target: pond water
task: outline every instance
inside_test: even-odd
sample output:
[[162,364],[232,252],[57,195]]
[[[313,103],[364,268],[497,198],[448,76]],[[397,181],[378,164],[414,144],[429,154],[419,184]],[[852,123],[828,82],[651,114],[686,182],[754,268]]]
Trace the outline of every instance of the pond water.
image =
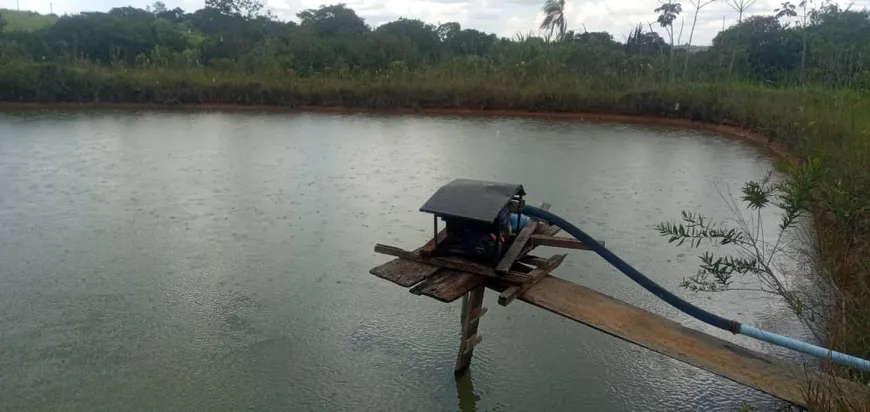
[[[722,220],[731,216],[719,191],[737,191],[744,181],[761,177],[771,166],[769,160],[747,144],[701,132],[645,126],[501,118],[143,111],[138,110],[86,111],[29,110],[0,112],[0,400],[3,410],[487,410],[543,410],[732,411],[746,401],[764,410],[774,403],[768,396],[520,302],[501,308],[491,292],[484,302],[491,309],[481,322],[482,343],[476,350],[470,374],[456,382],[452,374],[458,342],[460,301],[448,304],[416,296],[367,272],[389,258],[372,252],[376,242],[414,249],[430,236],[431,216],[417,210],[440,185],[459,177],[523,183],[531,203],[550,202],[553,211],[578,225],[648,276],[700,306],[730,318],[793,336],[797,329],[790,313],[768,297],[738,292],[702,295],[677,288],[682,278],[696,272],[699,251],[671,246],[652,227],[690,208]],[[680,322],[755,349],[770,351],[767,346],[702,325],[663,303],[591,252],[572,251],[556,274]]]

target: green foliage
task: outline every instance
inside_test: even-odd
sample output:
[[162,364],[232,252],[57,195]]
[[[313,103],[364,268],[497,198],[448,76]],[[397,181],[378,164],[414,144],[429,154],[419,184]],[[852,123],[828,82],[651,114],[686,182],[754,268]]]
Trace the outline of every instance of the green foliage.
[[[709,240],[721,245],[726,245],[745,241],[743,233],[734,228],[728,229],[722,229],[701,214],[695,212],[681,211],[683,224],[675,223],[662,223],[656,226],[656,230],[663,236],[667,236],[669,243],[676,243],[677,246],[681,246],[687,239],[691,247],[696,248],[700,246],[702,241]],[[754,186],[755,182],[749,182],[746,186]]]
[[[807,83],[860,89],[870,87],[870,14],[828,4],[806,11],[806,24],[793,25],[788,22],[799,11],[787,2],[772,15],[750,17],[718,34],[709,48],[693,54],[670,46],[677,40],[666,41],[640,23],[619,44],[611,34],[568,31],[561,1],[545,1],[543,28],[559,41],[551,43],[534,36],[507,40],[451,22],[435,25],[418,20],[402,18],[373,28],[344,4],[326,5],[298,12],[299,23],[280,21],[255,0],[210,0],[205,8],[188,13],[178,8],[169,11],[160,1],[144,10],[130,7],[60,17],[4,11],[9,26],[0,40],[0,48],[8,57],[64,63],[72,59],[93,61],[108,66],[122,62],[129,66],[152,54],[159,47],[173,56],[165,60],[186,64],[189,55],[197,55],[199,65],[226,71],[229,66],[250,74],[257,64],[273,73],[276,66],[304,77],[347,69],[352,72],[385,70],[394,61],[403,61],[410,69],[439,66],[462,56],[485,56],[507,73],[511,70],[529,73],[543,67],[547,76],[582,75],[601,79],[630,77],[636,84],[647,84],[665,79],[701,82],[736,80],[784,85]],[[683,6],[670,0],[653,10],[671,38],[675,34],[673,24]],[[17,15],[44,22],[22,31]],[[734,7],[751,3],[744,0],[732,0]]]
[[[263,5],[255,0],[205,0],[205,7],[216,10],[223,15],[239,17],[246,19],[254,19],[260,15]],[[165,10],[165,5],[155,3],[155,9],[160,9],[154,13],[159,13]]]
[[567,23],[564,16],[565,0],[545,0],[542,10],[544,13],[544,19],[538,28],[548,31],[548,37],[552,37],[554,31],[558,29],[558,40],[562,40],[565,36],[567,28]]
[[682,11],[681,3],[668,2],[663,4],[654,10],[654,12],[658,13],[657,22],[663,27],[671,27],[674,21]]
[[27,11],[23,11],[4,9],[0,9],[0,20],[4,20],[6,24],[0,23],[0,32],[6,31],[9,32],[31,32],[40,30],[52,26],[59,18],[55,15],[42,15],[38,13]]
[[[810,214],[815,203],[814,193],[818,190],[821,173],[820,164],[817,159],[809,159],[800,166],[788,170],[789,178],[779,182],[772,182],[770,172],[762,180],[746,182],[742,188],[742,201],[746,210],[755,216],[753,220],[746,219],[736,203],[730,208],[736,217],[734,226],[722,227],[699,213],[682,211],[682,222],[661,223],[655,227],[660,235],[668,238],[668,242],[681,245],[688,240],[691,248],[699,248],[704,242],[716,247],[731,246],[724,256],[707,251],[700,255],[701,264],[697,274],[684,280],[680,286],[693,291],[728,291],[733,283],[733,275],[754,275],[760,280],[761,290],[780,296],[802,320],[815,332],[814,314],[806,312],[806,304],[798,292],[784,280],[783,270],[776,267],[775,259],[784,252],[783,242],[791,230],[796,228],[804,216]],[[766,239],[762,215],[762,211],[774,206],[779,213],[781,221],[774,241]]]

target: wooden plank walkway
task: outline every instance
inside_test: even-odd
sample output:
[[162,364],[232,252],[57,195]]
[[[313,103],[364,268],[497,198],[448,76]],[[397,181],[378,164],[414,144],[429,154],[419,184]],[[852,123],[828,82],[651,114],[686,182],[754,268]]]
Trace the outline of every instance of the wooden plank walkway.
[[811,386],[829,393],[836,393],[854,401],[854,405],[870,405],[870,389],[853,382],[834,378],[731,343],[727,341],[681,325],[675,322],[577,284],[552,276],[547,276],[518,298],[530,304],[591,327],[623,340],[630,342],[803,407],[807,406],[807,391]]

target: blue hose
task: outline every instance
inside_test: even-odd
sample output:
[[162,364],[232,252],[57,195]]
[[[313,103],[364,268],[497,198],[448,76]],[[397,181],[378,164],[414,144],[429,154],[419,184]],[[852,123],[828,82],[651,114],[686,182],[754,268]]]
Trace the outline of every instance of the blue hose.
[[555,225],[564,230],[579,241],[585,244],[608,262],[650,292],[683,312],[701,321],[724,330],[737,334],[741,334],[776,345],[784,347],[822,359],[828,359],[841,364],[870,372],[870,361],[845,354],[742,324],[736,321],[726,319],[702,309],[682,299],[659,285],[639,272],[578,228],[553,213],[533,206],[525,205],[523,209],[523,214],[541,219]]
[[755,338],[759,340],[807,354],[820,359],[829,359],[834,362],[859,369],[870,373],[870,361],[864,359],[849,355],[780,335],[747,325],[741,324],[738,332],[743,335]]

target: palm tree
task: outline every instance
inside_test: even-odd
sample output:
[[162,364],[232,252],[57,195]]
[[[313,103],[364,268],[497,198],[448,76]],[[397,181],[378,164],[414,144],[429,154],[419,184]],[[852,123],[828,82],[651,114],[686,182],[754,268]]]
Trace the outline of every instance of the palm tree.
[[567,27],[564,14],[565,0],[546,0],[542,9],[545,14],[545,17],[539,28],[541,29],[549,31],[549,36],[552,37],[553,32],[558,26],[558,39],[560,40],[564,38]]
[[670,42],[671,46],[670,51],[670,80],[673,82],[675,74],[674,63],[674,39],[673,22],[682,11],[680,3],[675,3],[674,0],[667,0],[667,3],[660,0],[661,6],[655,9],[654,11],[659,14],[657,20],[661,27],[665,28],[670,38]]

